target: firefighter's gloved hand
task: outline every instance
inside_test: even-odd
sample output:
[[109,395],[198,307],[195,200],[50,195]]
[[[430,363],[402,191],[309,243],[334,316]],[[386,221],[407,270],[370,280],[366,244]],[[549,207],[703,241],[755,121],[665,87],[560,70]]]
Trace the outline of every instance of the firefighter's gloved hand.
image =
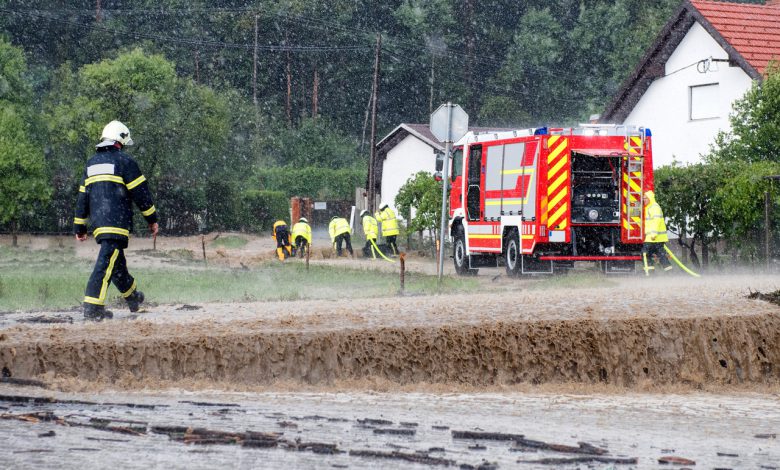
[[656,237],[656,235],[650,235],[650,241],[655,241]]
[[76,234],[75,237],[77,240],[82,242],[87,240],[88,235],[85,233],[83,234]]

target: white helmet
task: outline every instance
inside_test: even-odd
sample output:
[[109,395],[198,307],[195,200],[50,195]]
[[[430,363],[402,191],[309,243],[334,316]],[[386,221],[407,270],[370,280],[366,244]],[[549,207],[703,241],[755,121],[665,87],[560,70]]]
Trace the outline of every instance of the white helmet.
[[360,216],[361,218],[367,215],[369,215],[369,212],[365,209],[361,211]]
[[384,202],[382,202],[382,203],[379,208],[381,209],[379,210],[383,210],[385,209],[389,206],[388,203]]
[[118,142],[124,146],[134,145],[129,130],[122,122],[114,120],[107,124],[104,128],[101,135],[101,141],[111,140],[112,141]]
[[308,220],[304,217],[300,217],[299,222],[308,223]]

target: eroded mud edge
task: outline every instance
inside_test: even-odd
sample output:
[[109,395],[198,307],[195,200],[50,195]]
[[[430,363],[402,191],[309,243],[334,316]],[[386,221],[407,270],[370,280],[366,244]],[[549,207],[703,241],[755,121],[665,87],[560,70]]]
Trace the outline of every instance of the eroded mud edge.
[[228,323],[206,334],[126,339],[73,339],[47,340],[45,336],[23,341],[10,338],[0,342],[0,365],[17,378],[55,377],[106,382],[127,381],[128,375],[140,381],[158,380],[163,381],[198,380],[262,385],[282,381],[314,385],[371,378],[399,384],[442,383],[470,385],[537,384],[568,382],[636,387],[649,384],[726,385],[780,383],[780,315],[742,315],[688,318],[591,320],[560,320],[407,328],[394,327],[301,333],[291,332],[234,331]]

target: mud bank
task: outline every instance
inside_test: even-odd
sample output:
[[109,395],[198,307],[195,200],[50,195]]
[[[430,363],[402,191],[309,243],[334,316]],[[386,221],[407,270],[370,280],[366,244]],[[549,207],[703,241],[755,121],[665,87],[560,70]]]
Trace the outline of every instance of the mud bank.
[[[18,378],[53,377],[127,384],[132,382],[197,380],[261,385],[284,381],[312,385],[325,385],[340,381],[375,379],[403,385],[418,383],[443,383],[483,386],[492,385],[564,383],[604,384],[628,387],[680,384],[690,386],[780,384],[780,315],[763,314],[680,318],[549,319],[536,321],[483,322],[405,326],[371,326],[325,329],[272,328],[262,323],[212,323],[196,326],[189,324],[173,328],[140,321],[85,326],[86,331],[76,328],[16,328],[0,333],[0,365]],[[112,329],[122,329],[122,336]]]

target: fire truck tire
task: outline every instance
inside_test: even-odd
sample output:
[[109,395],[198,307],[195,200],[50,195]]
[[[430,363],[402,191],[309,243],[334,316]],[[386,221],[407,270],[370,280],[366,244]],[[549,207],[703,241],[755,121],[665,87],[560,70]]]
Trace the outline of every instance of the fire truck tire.
[[462,226],[458,226],[455,230],[453,248],[453,257],[455,269],[457,274],[462,276],[475,275],[478,273],[478,269],[469,269],[469,258],[466,251],[465,233]]
[[516,277],[520,275],[521,271],[521,255],[519,238],[517,230],[512,230],[509,234],[506,242],[504,255],[507,275],[511,277]]

